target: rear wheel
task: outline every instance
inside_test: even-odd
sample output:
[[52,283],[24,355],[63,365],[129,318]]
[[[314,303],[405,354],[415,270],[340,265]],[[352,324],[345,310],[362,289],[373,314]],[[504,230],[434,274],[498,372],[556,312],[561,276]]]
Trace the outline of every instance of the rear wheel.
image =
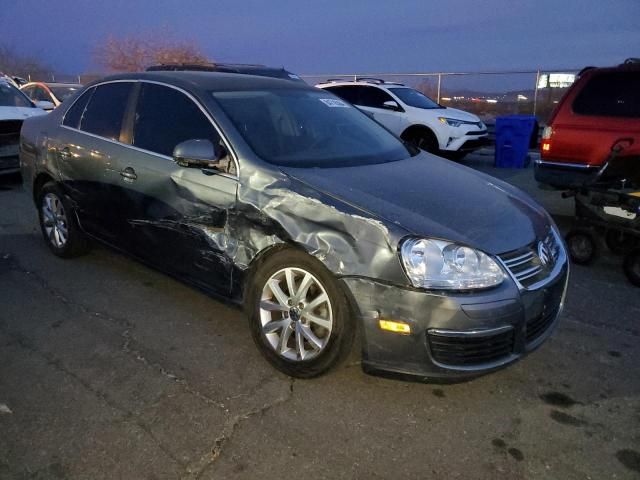
[[573,230],[566,235],[566,241],[570,256],[574,263],[585,265],[590,263],[597,257],[597,248],[595,240],[592,234],[585,230]]
[[63,258],[71,258],[82,254],[86,252],[88,245],[87,239],[78,226],[73,210],[56,184],[48,181],[39,191],[37,197],[38,210],[41,229],[45,241],[52,252],[56,255]]
[[259,266],[248,286],[246,307],[250,322],[253,339],[261,352],[270,363],[285,374],[300,378],[311,378],[322,374],[339,364],[350,351],[354,336],[354,323],[344,294],[333,277],[319,261],[298,250],[287,250],[274,254]]
[[611,229],[606,232],[605,239],[607,246],[611,252],[617,255],[623,255],[631,251],[638,246],[639,242],[637,237],[629,235],[629,234],[619,230]]
[[629,253],[625,256],[623,268],[626,275],[629,281],[634,285],[640,287],[640,249],[636,249]]

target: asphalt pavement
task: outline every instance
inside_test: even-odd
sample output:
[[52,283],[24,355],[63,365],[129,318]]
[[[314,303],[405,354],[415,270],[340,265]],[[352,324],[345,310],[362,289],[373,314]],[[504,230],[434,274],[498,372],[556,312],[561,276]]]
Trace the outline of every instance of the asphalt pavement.
[[[338,478],[506,479],[640,479],[640,291],[626,283],[619,258],[605,255],[591,267],[573,266],[567,305],[558,330],[539,350],[507,369],[466,383],[444,385],[368,376],[362,372],[357,353],[336,371],[315,380],[293,380],[272,369],[256,351],[243,313],[104,247],[95,246],[87,256],[65,261],[51,255],[40,236],[33,203],[14,176],[0,179],[0,479],[171,479]],[[570,207],[553,192],[538,192],[529,170],[496,171],[481,156],[466,162],[529,190],[558,217],[563,228],[570,226]]]

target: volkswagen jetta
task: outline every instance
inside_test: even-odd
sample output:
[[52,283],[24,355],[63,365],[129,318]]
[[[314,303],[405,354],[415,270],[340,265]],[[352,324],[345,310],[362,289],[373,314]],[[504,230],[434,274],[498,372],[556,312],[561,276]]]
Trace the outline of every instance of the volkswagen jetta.
[[151,72],[110,77],[89,85],[49,115],[24,121],[19,152],[25,187],[33,195],[45,241],[53,253],[63,258],[83,254],[91,237],[209,292],[244,306],[256,344],[269,362],[290,376],[313,377],[335,366],[350,351],[356,333],[361,339],[364,368],[430,377],[467,377],[489,372],[513,362],[545,341],[557,322],[569,276],[564,245],[550,216],[524,193],[500,181],[416,149],[402,141],[354,107],[330,93],[285,80],[207,72]]

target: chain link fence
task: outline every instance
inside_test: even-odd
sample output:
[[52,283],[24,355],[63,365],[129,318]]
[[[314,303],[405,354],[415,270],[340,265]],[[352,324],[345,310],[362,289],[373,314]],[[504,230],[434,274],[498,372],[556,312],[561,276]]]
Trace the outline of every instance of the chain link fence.
[[[444,106],[457,108],[475,113],[486,122],[492,123],[496,116],[512,114],[535,114],[543,125],[546,122],[554,108],[574,80],[578,70],[574,69],[550,70],[499,71],[475,72],[435,72],[413,73],[332,74],[300,75],[310,86],[332,79],[352,80],[366,78],[375,78],[390,82],[397,82],[419,90]],[[65,82],[85,84],[103,76],[101,73],[78,75],[52,75],[48,78],[29,78],[30,81]]]

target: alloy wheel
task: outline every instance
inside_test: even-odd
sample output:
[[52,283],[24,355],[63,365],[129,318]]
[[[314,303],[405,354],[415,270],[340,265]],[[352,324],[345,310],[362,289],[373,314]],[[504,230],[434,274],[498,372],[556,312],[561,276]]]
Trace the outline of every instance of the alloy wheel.
[[288,267],[278,271],[271,276],[263,287],[259,307],[262,332],[269,344],[278,355],[290,361],[304,361],[317,357],[327,346],[333,326],[333,310],[329,296],[320,281],[312,273],[300,268]]
[[64,207],[60,198],[53,193],[47,193],[42,200],[42,221],[48,240],[57,248],[62,249],[66,245],[68,238],[68,223],[66,213]]

